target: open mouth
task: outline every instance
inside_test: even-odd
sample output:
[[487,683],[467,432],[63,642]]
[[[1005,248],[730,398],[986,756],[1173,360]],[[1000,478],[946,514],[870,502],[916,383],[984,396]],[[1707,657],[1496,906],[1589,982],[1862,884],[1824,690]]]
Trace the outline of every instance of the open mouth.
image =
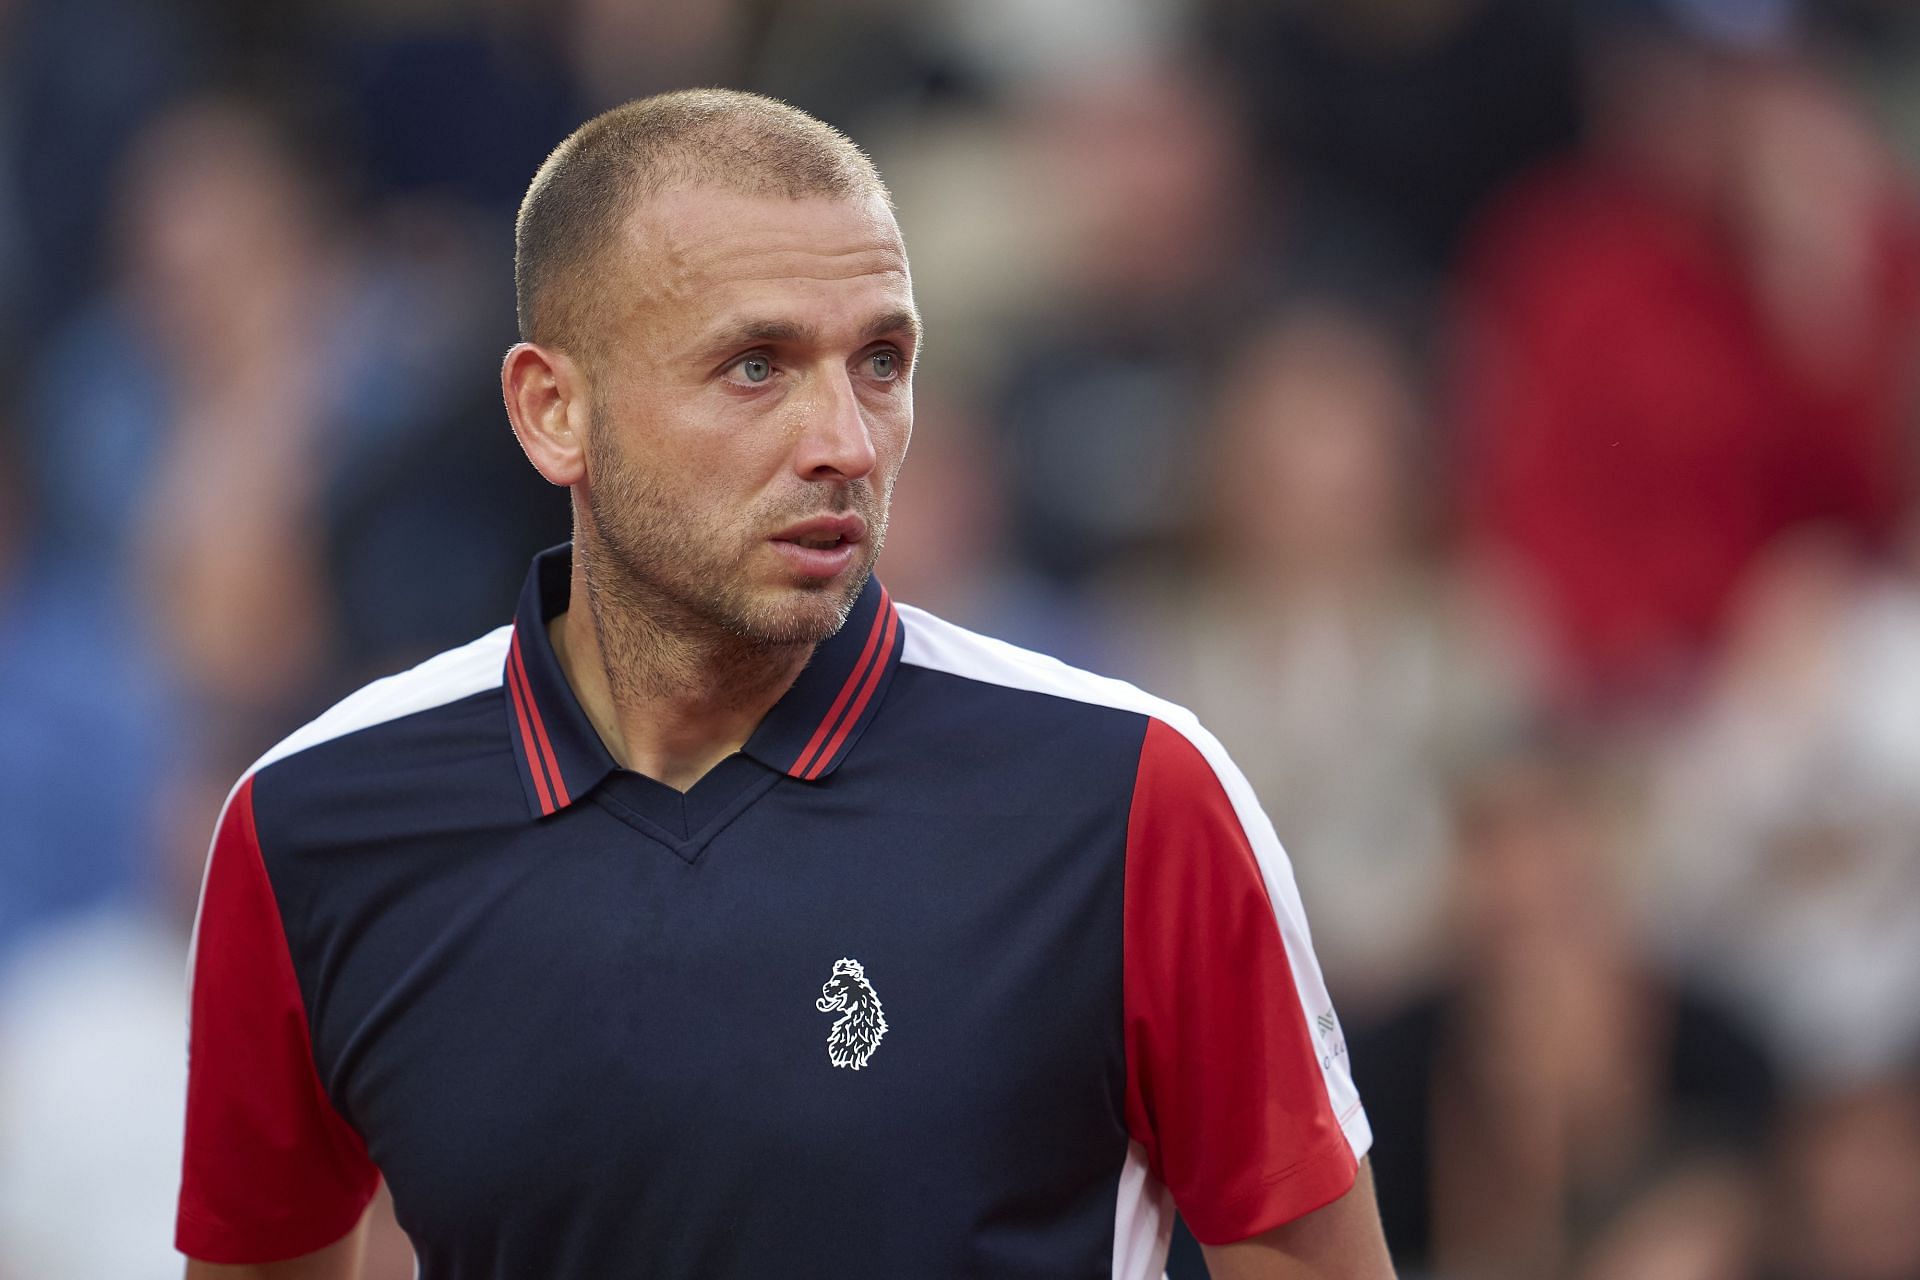
[[814,552],[833,552],[863,541],[867,534],[866,522],[860,516],[848,514],[816,517],[796,523],[773,535],[773,541],[788,544],[796,548]]

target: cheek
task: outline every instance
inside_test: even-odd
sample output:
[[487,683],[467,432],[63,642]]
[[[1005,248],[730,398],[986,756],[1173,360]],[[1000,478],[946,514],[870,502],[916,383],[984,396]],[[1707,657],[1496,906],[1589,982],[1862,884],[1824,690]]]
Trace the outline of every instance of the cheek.
[[910,400],[894,412],[878,416],[872,426],[872,438],[880,469],[887,478],[889,488],[909,449],[914,419]]
[[791,440],[787,423],[748,406],[722,401],[709,401],[689,406],[687,411],[676,415],[670,430],[659,432],[649,445],[655,450],[650,466],[699,501],[701,495],[722,496],[750,492],[764,484],[778,469]]

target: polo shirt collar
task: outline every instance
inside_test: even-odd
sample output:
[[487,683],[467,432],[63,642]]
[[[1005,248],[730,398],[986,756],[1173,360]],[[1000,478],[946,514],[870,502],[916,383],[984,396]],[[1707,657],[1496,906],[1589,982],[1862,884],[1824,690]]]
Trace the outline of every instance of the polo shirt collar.
[[[547,622],[569,607],[571,545],[562,545],[536,556],[521,593],[506,660],[508,731],[531,813],[540,818],[565,808],[620,768],[593,727],[563,673],[548,634]],[[898,615],[881,582],[868,579],[844,627],[820,644],[794,683],[762,720],[741,751],[771,769],[808,782],[824,778],[840,765],[876,715],[905,643]]]

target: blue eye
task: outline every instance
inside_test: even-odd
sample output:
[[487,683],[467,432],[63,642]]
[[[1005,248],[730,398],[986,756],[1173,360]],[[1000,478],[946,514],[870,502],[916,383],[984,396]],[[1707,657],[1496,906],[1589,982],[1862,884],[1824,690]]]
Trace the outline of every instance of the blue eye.
[[736,367],[745,381],[755,384],[764,383],[771,375],[771,364],[769,359],[763,356],[749,356],[739,361]]
[[899,356],[892,352],[876,352],[869,357],[874,376],[883,380],[891,380],[899,375]]

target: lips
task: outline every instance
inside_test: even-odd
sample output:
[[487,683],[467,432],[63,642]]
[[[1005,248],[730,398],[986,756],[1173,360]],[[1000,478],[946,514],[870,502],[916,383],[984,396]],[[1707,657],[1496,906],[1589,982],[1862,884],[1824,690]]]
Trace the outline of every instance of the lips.
[[831,550],[844,544],[863,542],[867,535],[866,522],[856,514],[816,518],[799,523],[773,535],[772,541],[791,543],[811,550]]
[[856,515],[817,517],[798,523],[774,535],[769,542],[800,578],[824,581],[834,578],[849,569],[856,561],[856,549],[867,537],[866,521]]

